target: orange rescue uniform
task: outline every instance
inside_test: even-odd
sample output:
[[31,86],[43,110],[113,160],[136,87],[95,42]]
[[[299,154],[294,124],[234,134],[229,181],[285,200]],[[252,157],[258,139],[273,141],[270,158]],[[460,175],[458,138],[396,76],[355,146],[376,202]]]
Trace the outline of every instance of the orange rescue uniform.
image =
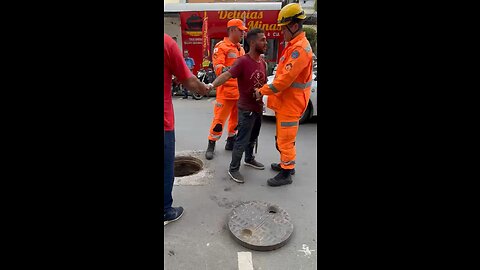
[[267,103],[267,107],[275,111],[276,121],[276,145],[277,149],[280,153],[280,166],[284,169],[293,169],[295,166],[295,161],[296,155],[295,142],[298,129],[299,120],[307,108],[310,96],[310,92],[312,81],[313,53],[310,44],[306,38],[305,33],[301,33],[289,42],[283,52],[278,64],[274,80],[271,84],[266,84],[260,90],[260,94],[268,96]]
[[[231,78],[222,85],[216,88],[216,103],[214,109],[214,118],[210,128],[209,140],[216,141],[221,137],[224,125],[229,116],[228,131],[228,137],[234,136],[238,122],[238,117],[237,102],[239,98],[239,93],[237,79]],[[229,69],[237,58],[245,54],[244,50],[239,43],[233,44],[226,36],[222,41],[218,42],[215,46],[213,54],[213,67],[216,74],[218,76]]]

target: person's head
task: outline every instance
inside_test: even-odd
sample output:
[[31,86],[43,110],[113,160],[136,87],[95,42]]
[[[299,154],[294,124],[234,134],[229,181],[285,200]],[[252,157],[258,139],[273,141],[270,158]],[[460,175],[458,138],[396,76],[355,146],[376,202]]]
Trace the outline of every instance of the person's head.
[[236,43],[240,42],[240,41],[244,35],[244,31],[248,30],[243,24],[243,22],[239,19],[233,19],[228,21],[227,26],[227,31],[229,39],[233,42]]
[[254,28],[249,31],[248,31],[246,40],[248,45],[249,45],[249,50],[253,50],[257,53],[260,54],[264,54],[267,50],[267,41],[263,30],[259,28]]
[[184,51],[184,58],[188,58],[189,54],[188,51]]
[[302,27],[306,17],[305,13],[301,6],[297,3],[292,3],[285,6],[280,10],[277,21],[278,25],[281,26],[281,30],[284,37],[285,41],[289,42],[291,40],[303,31]]

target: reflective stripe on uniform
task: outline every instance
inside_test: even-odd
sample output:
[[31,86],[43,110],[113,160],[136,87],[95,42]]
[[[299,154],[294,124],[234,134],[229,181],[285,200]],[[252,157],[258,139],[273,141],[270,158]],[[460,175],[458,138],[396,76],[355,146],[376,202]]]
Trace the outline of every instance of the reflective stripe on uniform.
[[210,134],[211,137],[217,139],[218,139],[222,136],[220,135],[216,135]]
[[302,83],[296,82],[292,83],[290,87],[295,88],[305,89],[311,86],[312,85],[312,81],[310,81],[306,83]]
[[227,58],[237,58],[237,54],[235,53],[228,53],[227,56]]
[[215,106],[220,107],[222,107],[224,105],[218,102],[217,103],[216,101]]
[[294,159],[293,161],[289,161],[287,162],[281,161],[282,164],[287,165],[291,165],[295,164],[295,163]]
[[273,84],[268,84],[269,88],[275,93],[278,93],[278,91]]
[[292,126],[297,126],[298,124],[298,122],[296,121],[294,122],[281,122],[281,126],[285,127]]

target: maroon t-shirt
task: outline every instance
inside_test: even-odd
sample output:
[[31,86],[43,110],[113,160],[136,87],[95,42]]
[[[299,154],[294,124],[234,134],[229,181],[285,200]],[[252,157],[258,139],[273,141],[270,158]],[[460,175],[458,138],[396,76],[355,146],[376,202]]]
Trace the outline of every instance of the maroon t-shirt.
[[262,100],[256,101],[254,94],[254,88],[260,88],[267,82],[266,71],[266,62],[260,59],[258,63],[247,54],[237,59],[229,71],[233,78],[237,78],[240,97],[237,104],[239,109],[248,111],[252,111],[262,113],[263,109],[263,104]]

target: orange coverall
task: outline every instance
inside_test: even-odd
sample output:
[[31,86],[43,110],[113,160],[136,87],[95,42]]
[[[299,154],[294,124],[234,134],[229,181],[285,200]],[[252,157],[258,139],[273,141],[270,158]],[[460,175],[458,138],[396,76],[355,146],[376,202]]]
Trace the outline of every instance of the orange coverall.
[[277,149],[280,153],[280,166],[284,169],[291,169],[295,168],[295,161],[296,155],[295,142],[298,129],[299,120],[306,109],[309,101],[312,81],[313,53],[310,45],[304,34],[306,33],[301,33],[289,42],[283,52],[278,64],[276,74],[272,83],[264,85],[260,90],[260,94],[268,96],[267,103],[267,107],[275,111],[276,121],[276,145]]
[[[228,137],[234,136],[238,122],[238,117],[237,102],[239,98],[239,93],[237,79],[231,78],[222,85],[216,88],[216,103],[214,109],[214,118],[210,128],[209,140],[216,141],[221,137],[224,125],[228,117],[230,116],[228,126]],[[229,69],[237,58],[244,55],[245,53],[244,49],[239,44],[233,44],[226,36],[223,41],[218,42],[215,46],[213,54],[213,67],[216,74],[218,76]]]

